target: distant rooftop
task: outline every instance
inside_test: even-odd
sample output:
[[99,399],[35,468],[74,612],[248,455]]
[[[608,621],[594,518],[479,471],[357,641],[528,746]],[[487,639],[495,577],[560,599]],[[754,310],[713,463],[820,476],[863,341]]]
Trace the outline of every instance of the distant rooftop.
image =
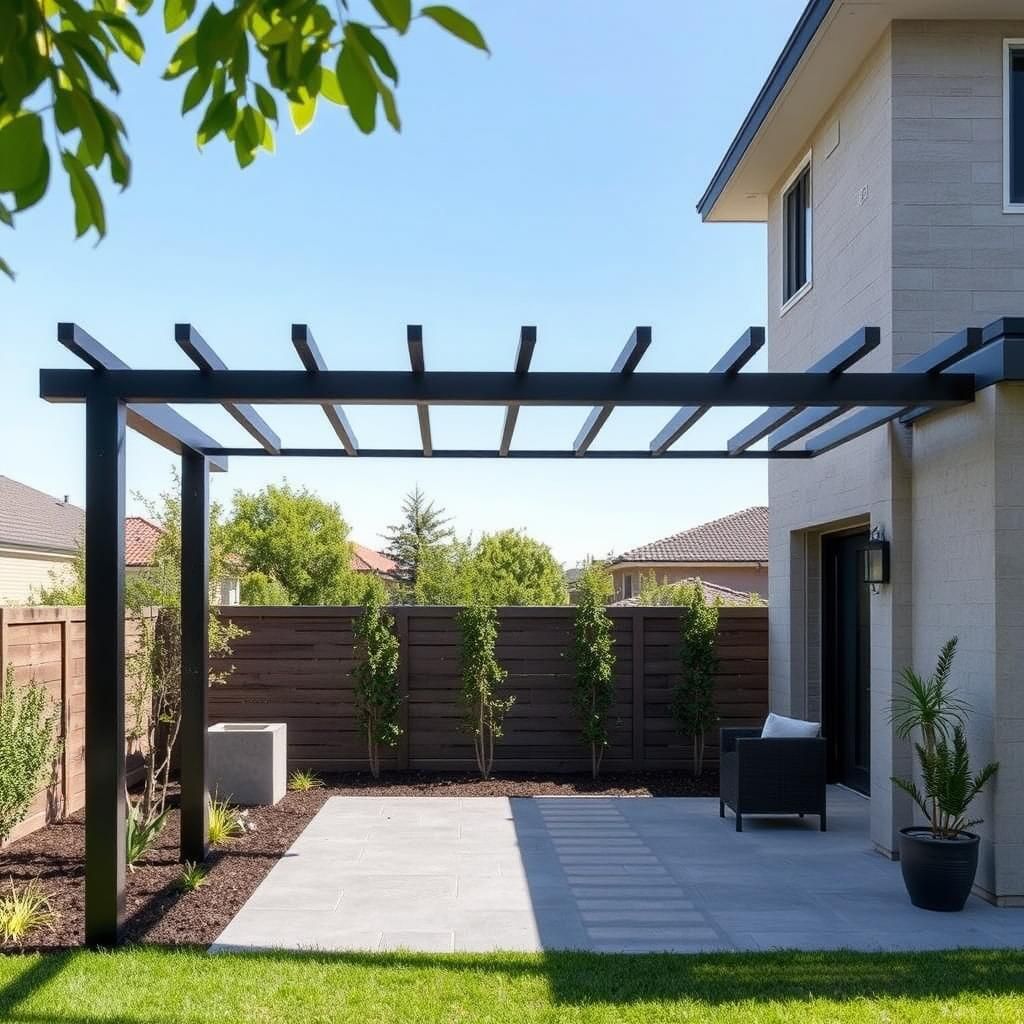
[[165,531],[162,527],[143,517],[129,515],[125,520],[125,564],[129,567],[146,567],[154,564],[157,546]]
[[735,563],[739,562],[766,563],[768,559],[768,507],[756,506],[711,521],[659,540],[642,545],[620,554],[612,560],[612,565],[628,563]]
[[[729,587],[707,581],[697,577],[693,577],[678,583],[698,584],[701,588],[706,602],[711,603],[718,602],[725,605],[747,605],[751,603],[751,595],[746,592],[739,591]],[[634,607],[649,606],[643,600],[641,594],[630,598],[623,599],[612,603],[611,607]]]
[[84,535],[85,517],[84,509],[0,474],[0,544],[73,554]]
[[397,563],[383,553],[351,541],[352,555],[351,566],[354,571],[361,572],[373,572],[384,576],[393,574],[397,567]]

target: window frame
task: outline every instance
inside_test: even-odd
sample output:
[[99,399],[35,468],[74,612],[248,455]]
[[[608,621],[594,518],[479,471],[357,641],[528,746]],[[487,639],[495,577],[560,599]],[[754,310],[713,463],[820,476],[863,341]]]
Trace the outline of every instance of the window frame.
[[[1024,38],[1004,38],[1002,56],[1003,71],[1002,124],[1003,164],[1003,212],[1009,214],[1024,214],[1024,200],[1014,201],[1011,195],[1011,153],[1012,73],[1011,69],[1012,57],[1015,51],[1024,52]],[[1021,106],[1024,107],[1024,97],[1021,97]],[[1020,175],[1024,178],[1024,167]],[[1024,161],[1024,152],[1020,156]]]
[[633,574],[629,571],[628,573],[624,573],[622,583],[623,599],[631,599],[633,596]]
[[[813,287],[813,150],[809,150],[799,162],[782,186],[780,219],[781,223],[780,244],[781,261],[780,270],[780,279],[782,286],[782,299],[780,309],[780,316],[784,314],[801,300]],[[807,176],[807,192],[805,226],[806,268],[806,280],[788,299],[785,295],[788,259],[787,240],[787,195],[805,172]]]

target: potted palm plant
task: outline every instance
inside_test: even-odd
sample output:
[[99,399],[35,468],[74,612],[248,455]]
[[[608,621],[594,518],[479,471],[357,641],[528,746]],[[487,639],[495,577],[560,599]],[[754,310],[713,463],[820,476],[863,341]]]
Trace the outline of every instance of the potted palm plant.
[[958,640],[955,636],[942,647],[934,675],[924,679],[910,668],[904,669],[892,705],[892,720],[898,737],[913,740],[920,767],[921,782],[895,777],[891,780],[909,795],[927,818],[928,825],[903,828],[898,841],[903,878],[912,903],[924,909],[939,911],[961,911],[969,897],[977,869],[979,836],[969,830],[982,820],[968,818],[970,804],[994,775],[999,765],[991,762],[972,777],[964,725],[971,708],[950,688],[949,681]]

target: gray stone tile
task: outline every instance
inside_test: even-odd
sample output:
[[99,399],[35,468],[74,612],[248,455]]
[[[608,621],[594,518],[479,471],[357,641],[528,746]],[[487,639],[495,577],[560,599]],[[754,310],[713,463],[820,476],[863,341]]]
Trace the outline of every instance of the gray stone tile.
[[384,931],[379,948],[383,951],[408,950],[412,951],[445,953],[454,951],[454,931]]

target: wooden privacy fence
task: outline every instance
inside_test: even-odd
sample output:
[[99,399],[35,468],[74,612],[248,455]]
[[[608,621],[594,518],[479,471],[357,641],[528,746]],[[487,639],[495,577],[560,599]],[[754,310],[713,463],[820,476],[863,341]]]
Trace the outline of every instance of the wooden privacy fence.
[[[85,799],[85,611],[83,607],[40,607],[0,607],[0,688],[4,687],[8,664],[13,665],[15,685],[24,685],[33,680],[45,688],[50,699],[61,706],[59,727],[62,747],[51,784],[37,794],[24,821],[15,828],[11,838],[15,839],[83,807]],[[129,751],[129,783],[140,777],[140,757],[137,748]],[[126,623],[126,649],[131,651],[138,625],[130,619]]]
[[[287,722],[289,766],[332,771],[367,767],[365,740],[357,730],[353,702],[353,608],[230,608],[220,611],[248,633],[233,643],[233,657],[213,663],[220,671],[235,666],[227,682],[213,687],[209,695],[210,722]],[[508,673],[507,691],[515,695],[496,754],[496,770],[589,771],[589,751],[583,746],[574,707],[573,626],[575,611],[572,607],[500,608],[497,657]],[[603,760],[605,769],[655,769],[687,766],[692,744],[675,729],[668,705],[680,672],[680,608],[611,608],[616,656],[614,705],[610,717],[610,745]],[[392,609],[400,642],[401,742],[383,761],[383,767],[452,770],[476,768],[470,739],[461,729],[458,608],[400,607]],[[768,710],[768,609],[764,607],[724,607],[720,609],[715,700],[721,725],[760,724]],[[718,761],[717,728],[709,738],[706,760],[713,767]]]

